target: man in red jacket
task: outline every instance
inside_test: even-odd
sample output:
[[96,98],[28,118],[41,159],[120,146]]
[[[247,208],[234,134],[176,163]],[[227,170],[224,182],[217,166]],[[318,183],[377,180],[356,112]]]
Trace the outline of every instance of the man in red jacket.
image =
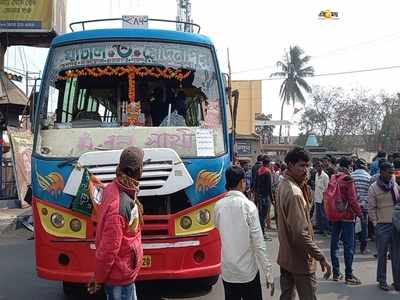
[[119,164],[116,171],[116,179],[105,188],[103,195],[103,201],[98,210],[96,237],[96,264],[94,280],[89,285],[89,292],[93,293],[103,284],[108,300],[137,300],[136,291],[134,282],[142,265],[143,253],[141,241],[141,227],[143,223],[143,208],[137,198],[139,187],[139,180],[142,174],[143,168],[143,151],[135,147],[128,147],[122,152]]
[[337,176],[337,178],[342,196],[347,202],[347,212],[341,221],[333,222],[332,227],[331,247],[330,247],[333,272],[333,280],[338,281],[342,280],[343,276],[340,272],[340,267],[338,255],[339,249],[339,240],[342,239],[344,247],[345,277],[346,284],[351,285],[360,285],[361,282],[353,273],[352,267],[354,254],[355,232],[355,216],[361,217],[362,213],[361,208],[357,199],[355,184],[353,179],[350,175],[350,168],[352,161],[348,158],[342,157],[339,162],[339,173],[331,176]]

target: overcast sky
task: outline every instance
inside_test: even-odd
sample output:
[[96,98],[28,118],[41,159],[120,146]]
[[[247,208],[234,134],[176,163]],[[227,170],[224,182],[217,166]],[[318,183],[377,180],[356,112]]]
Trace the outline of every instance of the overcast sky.
[[[221,66],[226,71],[226,47],[230,49],[231,63],[234,79],[266,79],[275,70],[275,62],[281,59],[285,50],[291,45],[299,45],[313,58],[311,62],[317,74],[365,69],[390,66],[400,66],[400,38],[399,15],[400,2],[392,0],[379,1],[337,0],[333,1],[317,0],[310,1],[282,0],[276,1],[254,0],[239,1],[225,0],[192,0],[192,14],[194,22],[202,25],[202,33],[211,37],[217,48]],[[146,14],[150,17],[176,19],[176,0],[67,0],[67,23],[77,20],[116,17],[126,14]],[[383,90],[392,93],[400,90],[400,68],[387,71],[379,71],[344,75],[309,78],[309,84],[341,86],[346,88],[361,87],[375,91]],[[281,81],[263,81],[263,113],[272,113],[274,119],[280,119],[279,88]],[[34,63],[28,68],[36,70],[44,65],[45,50],[26,50],[27,56]],[[339,20],[319,20],[318,13],[326,8],[339,13]],[[14,50],[16,56],[10,51],[7,66],[19,65],[19,53]],[[286,119],[292,119],[293,107],[287,107],[285,114]]]

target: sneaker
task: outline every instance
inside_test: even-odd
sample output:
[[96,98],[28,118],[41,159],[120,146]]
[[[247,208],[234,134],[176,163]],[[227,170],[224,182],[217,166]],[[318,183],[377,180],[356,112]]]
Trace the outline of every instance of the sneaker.
[[347,277],[346,280],[346,284],[349,285],[360,285],[362,284],[360,280],[360,278],[359,280],[356,276],[352,275],[351,277]]
[[339,273],[340,274],[334,274],[333,277],[333,281],[337,281],[336,282],[343,280],[343,274]]
[[400,291],[400,288],[396,288],[396,287],[395,283],[392,283],[391,286],[391,288],[397,291]]
[[367,255],[371,253],[368,249],[363,249],[365,250],[361,250],[360,253],[363,255]]
[[380,284],[378,285],[381,290],[385,291],[389,291],[390,289],[390,288],[386,282],[380,282],[382,283],[378,283]]

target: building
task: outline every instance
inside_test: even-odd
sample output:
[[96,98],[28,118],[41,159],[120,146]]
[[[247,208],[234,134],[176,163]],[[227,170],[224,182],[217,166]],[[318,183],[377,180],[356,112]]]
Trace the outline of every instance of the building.
[[255,132],[256,123],[255,118],[256,114],[262,113],[262,81],[258,80],[239,80],[235,81],[232,81],[232,90],[239,90],[239,96],[236,131],[236,150],[240,160],[255,162],[260,149],[260,140],[258,136]]

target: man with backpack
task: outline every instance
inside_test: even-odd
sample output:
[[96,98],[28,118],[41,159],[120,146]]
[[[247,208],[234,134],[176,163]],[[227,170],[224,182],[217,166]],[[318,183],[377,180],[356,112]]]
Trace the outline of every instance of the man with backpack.
[[400,268],[399,264],[400,260],[400,233],[396,229],[392,221],[394,209],[400,200],[399,187],[394,179],[394,168],[391,163],[386,162],[381,165],[380,172],[380,176],[376,182],[369,188],[369,216],[375,226],[376,239],[378,255],[377,281],[381,290],[389,291],[390,289],[387,283],[386,276],[387,255],[389,250],[391,256],[393,277],[394,281],[394,285],[397,290],[400,290]]
[[342,157],[339,161],[339,166],[338,173],[332,176],[325,194],[326,208],[327,217],[332,223],[332,232],[330,249],[331,253],[331,258],[333,269],[333,280],[338,281],[342,280],[343,276],[340,272],[340,267],[338,255],[339,251],[339,243],[342,239],[344,247],[345,273],[345,282],[349,285],[360,285],[361,281],[354,275],[352,269],[354,253],[355,233],[355,216],[361,217],[362,213],[360,205],[357,199],[355,184],[353,179],[350,175],[350,169],[352,162],[348,157]]

